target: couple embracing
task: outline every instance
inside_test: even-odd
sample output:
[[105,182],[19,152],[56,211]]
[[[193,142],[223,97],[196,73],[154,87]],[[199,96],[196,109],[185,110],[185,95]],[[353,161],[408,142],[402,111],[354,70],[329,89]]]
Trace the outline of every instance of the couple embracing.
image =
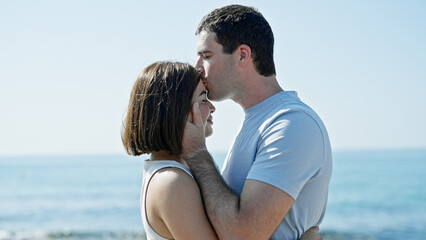
[[[299,99],[296,92],[284,91],[277,82],[273,56],[274,37],[270,26],[262,14],[253,8],[239,5],[230,5],[212,11],[202,19],[197,29],[198,41],[197,47],[198,59],[194,67],[186,63],[172,62],[155,62],[142,71],[134,85],[123,127],[122,140],[127,152],[132,155],[150,154],[150,158],[145,161],[141,198],[141,215],[148,239],[321,239],[317,230],[324,217],[332,168],[331,148],[326,128],[316,113]],[[244,109],[245,117],[227,155],[222,172],[218,172],[214,162],[206,147],[205,138],[213,133],[213,115],[215,108],[209,100],[220,101],[230,98]]]

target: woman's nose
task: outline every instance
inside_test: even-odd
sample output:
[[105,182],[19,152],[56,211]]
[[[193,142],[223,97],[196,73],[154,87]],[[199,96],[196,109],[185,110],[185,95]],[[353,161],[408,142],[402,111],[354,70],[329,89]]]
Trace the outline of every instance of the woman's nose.
[[210,112],[210,113],[214,113],[216,109],[215,109],[214,105],[210,102],[210,108],[209,106]]

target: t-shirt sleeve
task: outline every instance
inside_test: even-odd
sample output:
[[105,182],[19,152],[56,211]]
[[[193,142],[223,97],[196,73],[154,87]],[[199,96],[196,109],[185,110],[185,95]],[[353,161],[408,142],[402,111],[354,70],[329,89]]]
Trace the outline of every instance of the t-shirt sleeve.
[[267,183],[276,187],[284,191],[295,200],[305,184],[319,171],[324,159],[324,144],[321,131],[315,120],[305,113],[294,111],[292,112],[283,114],[276,118],[269,126],[265,128],[261,134],[255,160],[246,178]]

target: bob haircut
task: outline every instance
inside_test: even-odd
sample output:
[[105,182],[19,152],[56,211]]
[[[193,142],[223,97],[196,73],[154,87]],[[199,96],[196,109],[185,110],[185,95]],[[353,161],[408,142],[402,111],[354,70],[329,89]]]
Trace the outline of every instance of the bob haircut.
[[122,130],[122,142],[128,154],[136,156],[157,151],[163,151],[172,155],[177,155],[181,154],[182,148],[182,139],[187,118],[192,106],[192,98],[199,81],[201,77],[195,68],[186,63],[174,62],[155,62],[144,69],[140,74],[136,81],[132,90],[128,107]]

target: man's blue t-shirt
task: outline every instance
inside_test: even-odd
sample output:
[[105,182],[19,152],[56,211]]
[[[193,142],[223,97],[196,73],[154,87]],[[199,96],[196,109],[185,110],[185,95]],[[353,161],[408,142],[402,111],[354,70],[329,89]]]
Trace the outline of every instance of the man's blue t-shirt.
[[295,202],[282,222],[273,235],[271,239],[299,239],[303,233],[313,226],[317,226],[321,223],[324,216],[327,202],[328,190],[332,169],[332,160],[330,143],[326,129],[318,115],[298,98],[296,92],[289,92],[283,91],[250,108],[245,110],[245,117],[243,122],[228,154],[221,174],[226,182],[236,193],[240,195],[247,179],[257,180],[279,188],[294,198]]

